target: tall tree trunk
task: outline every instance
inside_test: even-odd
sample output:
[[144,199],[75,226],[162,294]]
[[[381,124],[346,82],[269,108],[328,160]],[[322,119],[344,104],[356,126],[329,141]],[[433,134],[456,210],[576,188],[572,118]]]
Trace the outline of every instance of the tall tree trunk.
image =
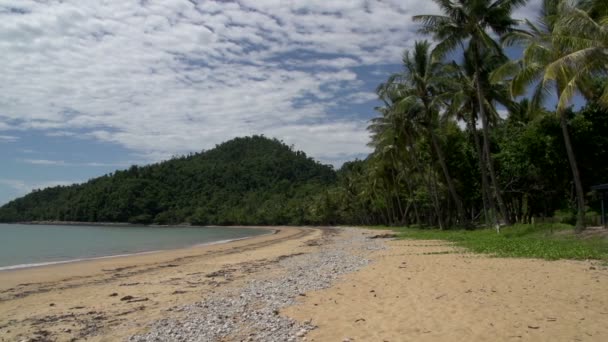
[[562,131],[565,145],[569,162],[573,176],[575,186],[577,201],[577,219],[575,229],[578,232],[585,230],[585,203],[584,192],[574,152],[572,146],[568,129],[568,124],[565,110],[564,112],[562,109],[559,113],[560,120],[560,124]]
[[[421,222],[419,214],[418,206],[416,201],[415,200],[411,202],[414,208],[415,220],[416,218],[416,224],[420,224]],[[409,180],[407,179],[405,181],[408,191],[412,196],[414,196],[414,192]]]
[[459,218],[461,224],[465,224],[467,221],[463,207],[461,198],[459,196],[456,191],[451,177],[448,170],[441,147],[435,134],[433,130],[430,130],[430,134],[433,146],[437,155],[438,160],[441,167],[448,186],[449,191],[456,205]]
[[482,192],[482,197],[484,209],[484,215],[486,224],[490,225],[495,223],[493,219],[489,215],[495,215],[496,207],[492,196],[490,192],[488,183],[487,172],[484,154],[479,140],[479,136],[477,131],[475,118],[472,116],[470,124],[470,129],[472,133],[476,149],[478,154],[480,174],[481,174]]
[[438,223],[440,230],[444,230],[444,224],[442,215],[440,207],[440,203],[439,196],[437,188],[437,181],[435,176],[435,172],[432,170],[430,170],[430,174],[432,178],[429,182],[433,190],[432,195],[433,193],[434,204],[437,217]]
[[438,218],[438,224],[443,231],[443,222],[441,218],[440,209],[439,207],[438,196],[436,196],[436,188],[431,180],[424,176],[429,173],[423,171],[421,164],[418,159],[416,147],[412,144],[410,148],[414,156],[413,160],[416,168],[422,178],[424,179],[432,201],[433,207]]
[[403,222],[404,216],[404,212],[402,204],[399,193],[399,185],[398,176],[395,175],[395,170],[399,168],[398,167],[394,153],[391,152],[392,165],[391,172],[392,177],[393,181],[393,188],[394,194],[396,197],[399,213],[400,217],[399,218],[399,222]]
[[[503,218],[506,224],[509,226],[510,222],[499,185],[496,178],[493,162],[490,152],[489,139],[489,130],[488,121],[483,104],[483,93],[481,88],[481,84],[479,79],[479,75],[476,75],[477,98],[479,107],[479,113],[482,120],[484,147],[484,153],[485,153],[491,180],[496,198]],[[500,227],[497,223],[496,228],[499,233]]]

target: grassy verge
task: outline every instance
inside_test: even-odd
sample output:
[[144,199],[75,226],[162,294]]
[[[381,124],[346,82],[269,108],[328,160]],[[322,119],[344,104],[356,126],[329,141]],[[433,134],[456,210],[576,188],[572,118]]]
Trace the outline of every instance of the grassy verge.
[[592,235],[578,236],[574,234],[571,226],[562,224],[536,224],[534,225],[519,225],[503,228],[501,234],[497,234],[494,230],[486,229],[469,231],[465,230],[447,230],[443,231],[435,229],[418,229],[402,227],[382,227],[397,232],[402,239],[446,240],[450,241],[473,252],[490,254],[500,257],[523,257],[540,258],[549,260],[566,259],[597,259],[608,262],[608,235]]

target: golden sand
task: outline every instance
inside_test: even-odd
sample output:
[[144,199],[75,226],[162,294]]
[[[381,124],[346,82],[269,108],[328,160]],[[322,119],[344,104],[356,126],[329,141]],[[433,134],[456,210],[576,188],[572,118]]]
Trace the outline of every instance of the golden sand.
[[310,293],[300,299],[302,304],[285,309],[282,313],[299,320],[311,319],[320,327],[307,335],[307,341],[510,341],[608,341],[608,269],[597,262],[553,261],[496,258],[466,253],[443,241],[389,241],[390,249],[369,253],[373,263],[361,271],[343,277],[339,283],[328,289]]

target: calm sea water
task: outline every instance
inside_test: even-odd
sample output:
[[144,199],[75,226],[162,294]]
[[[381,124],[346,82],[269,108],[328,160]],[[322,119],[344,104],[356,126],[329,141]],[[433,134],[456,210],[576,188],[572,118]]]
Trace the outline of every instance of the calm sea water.
[[129,227],[95,226],[27,225],[0,224],[0,270],[12,269],[78,260],[179,248],[201,244],[210,244],[266,234],[271,231],[262,229],[236,228],[168,227]]

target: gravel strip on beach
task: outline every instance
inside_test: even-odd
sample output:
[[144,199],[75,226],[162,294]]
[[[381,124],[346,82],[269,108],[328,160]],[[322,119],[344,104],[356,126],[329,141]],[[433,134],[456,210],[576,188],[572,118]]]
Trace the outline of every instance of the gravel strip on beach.
[[384,243],[376,239],[368,239],[360,229],[334,228],[345,233],[327,237],[316,252],[292,256],[282,259],[279,264],[283,271],[281,276],[263,280],[252,280],[243,288],[217,293],[215,298],[172,309],[184,314],[184,318],[176,319],[169,318],[160,320],[153,324],[146,334],[133,336],[127,340],[131,342],[168,341],[303,341],[308,331],[315,329],[314,318],[306,322],[300,323],[279,314],[281,308],[297,304],[297,297],[303,296],[306,292],[330,287],[337,277],[343,274],[354,272],[367,265],[370,261],[361,256],[362,251],[386,249]]

